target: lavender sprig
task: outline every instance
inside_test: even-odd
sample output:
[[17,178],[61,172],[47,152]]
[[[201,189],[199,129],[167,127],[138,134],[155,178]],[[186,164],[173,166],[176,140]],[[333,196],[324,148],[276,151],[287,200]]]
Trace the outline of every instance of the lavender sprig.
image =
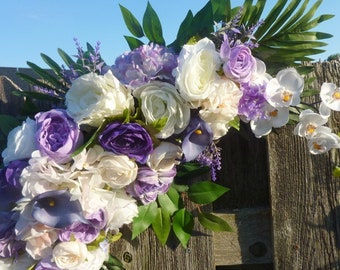
[[221,168],[221,148],[219,147],[213,142],[208,146],[206,148],[202,153],[197,156],[196,161],[202,165],[202,166],[206,166],[210,167],[211,177],[212,181],[216,181],[217,179],[217,171],[222,169]]

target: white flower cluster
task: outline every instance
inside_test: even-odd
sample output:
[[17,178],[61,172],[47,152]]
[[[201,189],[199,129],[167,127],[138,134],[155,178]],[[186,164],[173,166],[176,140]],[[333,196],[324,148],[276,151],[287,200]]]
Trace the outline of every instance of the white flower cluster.
[[326,152],[334,148],[340,148],[340,138],[337,134],[333,133],[331,128],[325,126],[331,114],[331,110],[336,111],[340,111],[340,90],[335,84],[331,83],[323,83],[321,87],[320,96],[322,101],[319,109],[319,113],[314,112],[310,109],[302,111],[299,117],[299,122],[294,130],[294,134],[307,139],[308,143],[309,151],[313,154],[321,154]]

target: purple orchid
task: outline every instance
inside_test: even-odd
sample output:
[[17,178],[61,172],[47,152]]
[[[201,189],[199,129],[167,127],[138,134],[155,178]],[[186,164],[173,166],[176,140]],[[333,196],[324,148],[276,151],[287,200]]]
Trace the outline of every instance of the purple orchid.
[[81,222],[87,224],[90,222],[84,218],[81,205],[78,200],[71,200],[71,194],[66,190],[52,190],[38,195],[31,201],[32,207],[31,213],[33,218],[39,222],[50,227],[57,228],[64,228],[76,222]]
[[213,139],[213,133],[211,127],[207,123],[197,116],[193,116],[186,130],[185,136],[182,143],[182,148],[184,155],[185,161],[188,162],[193,160],[212,143]]

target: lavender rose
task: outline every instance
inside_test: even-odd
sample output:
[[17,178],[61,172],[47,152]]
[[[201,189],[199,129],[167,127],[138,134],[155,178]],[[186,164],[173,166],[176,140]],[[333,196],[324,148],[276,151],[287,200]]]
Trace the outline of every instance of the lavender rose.
[[150,154],[153,150],[153,145],[152,140],[149,134],[143,127],[136,123],[131,123],[123,124],[119,122],[114,122],[106,126],[104,130],[99,136],[99,142],[102,147],[106,150],[112,152],[116,154],[121,154],[126,155],[130,158],[135,159],[138,163],[144,164],[147,160]]
[[78,126],[74,120],[67,114],[65,110],[58,109],[54,109],[47,112],[43,112],[39,113],[35,116],[37,123],[37,128],[36,137],[38,148],[43,156],[48,156],[58,163],[65,163],[69,161],[71,155],[77,147],[81,145],[83,138],[82,134]]
[[242,44],[238,44],[231,48],[227,38],[222,44],[220,53],[221,57],[224,61],[223,68],[225,75],[229,78],[237,82],[241,83],[245,83],[250,81],[253,74],[256,70],[256,59],[252,56],[251,51],[248,47]]

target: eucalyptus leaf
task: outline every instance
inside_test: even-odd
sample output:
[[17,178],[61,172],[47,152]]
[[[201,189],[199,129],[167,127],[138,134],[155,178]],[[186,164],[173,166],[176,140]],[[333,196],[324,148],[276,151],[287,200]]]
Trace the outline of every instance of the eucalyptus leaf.
[[158,213],[158,209],[157,204],[156,202],[151,202],[151,203],[147,205],[143,205],[138,207],[138,216],[133,219],[132,240],[136,238],[138,235],[144,231],[149,228],[149,227],[155,219]]
[[191,185],[189,188],[188,193],[189,199],[194,202],[200,204],[208,204],[213,202],[225,193],[229,191],[229,189],[228,188],[214,183],[210,181],[203,181]]
[[158,239],[161,243],[163,245],[165,245],[169,236],[171,229],[171,224],[170,215],[168,211],[164,211],[163,208],[158,208],[157,214],[156,217],[152,223],[152,228],[156,235]]
[[186,248],[192,234],[192,231],[194,223],[193,217],[190,212],[189,212],[185,209],[180,209],[180,210],[176,212],[173,218],[173,230],[176,236],[179,240],[183,247]]
[[198,219],[201,224],[206,228],[213,231],[226,231],[231,232],[233,231],[229,224],[226,221],[219,217],[213,214],[209,213],[203,213],[203,212],[198,214]]

